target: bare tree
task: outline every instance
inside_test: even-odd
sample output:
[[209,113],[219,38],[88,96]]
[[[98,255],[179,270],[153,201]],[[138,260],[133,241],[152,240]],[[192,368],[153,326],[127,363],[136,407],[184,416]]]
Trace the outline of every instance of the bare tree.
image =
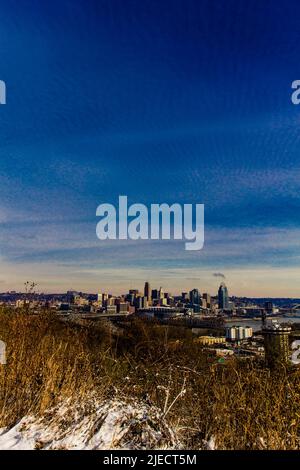
[[35,282],[31,281],[26,281],[24,284],[25,288],[24,301],[24,307],[26,312],[28,313],[31,303],[34,299],[36,292],[35,293],[35,288],[37,285]]

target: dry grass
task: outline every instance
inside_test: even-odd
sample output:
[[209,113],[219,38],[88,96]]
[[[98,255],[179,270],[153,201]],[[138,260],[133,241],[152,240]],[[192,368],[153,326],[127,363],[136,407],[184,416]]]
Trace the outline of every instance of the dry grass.
[[300,449],[300,393],[299,370],[271,372],[257,361],[230,361],[224,365],[217,364],[214,358],[210,358],[200,345],[194,342],[190,331],[176,327],[164,327],[139,321],[125,324],[121,333],[117,334],[104,324],[74,325],[64,323],[48,313],[33,316],[23,313],[6,311],[0,312],[0,336],[7,344],[7,366],[0,366],[0,427],[13,424],[28,413],[42,414],[51,406],[66,398],[82,399],[92,391],[104,397],[120,394],[124,397],[137,397],[160,407],[167,419],[177,431],[186,448],[201,448],[204,441],[213,436],[219,449]]
[[[0,336],[7,346],[7,364],[0,367],[0,425],[12,424],[21,417],[29,413],[43,413],[48,407],[56,404],[57,400],[74,396],[78,399],[96,386],[99,393],[105,393],[114,375],[113,366],[114,362],[111,357],[107,357],[107,351],[110,351],[110,343],[111,339],[108,331],[104,327],[93,329],[76,325],[71,326],[58,321],[54,315],[46,314],[32,316],[21,312],[16,314],[8,311],[1,311],[0,316]],[[101,385],[100,375],[106,380]]]

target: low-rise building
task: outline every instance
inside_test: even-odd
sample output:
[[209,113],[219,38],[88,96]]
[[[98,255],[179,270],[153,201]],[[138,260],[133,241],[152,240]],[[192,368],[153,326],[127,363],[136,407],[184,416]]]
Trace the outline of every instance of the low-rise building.
[[202,336],[199,337],[194,340],[194,341],[203,345],[206,345],[226,343],[226,338],[224,337],[203,336]]

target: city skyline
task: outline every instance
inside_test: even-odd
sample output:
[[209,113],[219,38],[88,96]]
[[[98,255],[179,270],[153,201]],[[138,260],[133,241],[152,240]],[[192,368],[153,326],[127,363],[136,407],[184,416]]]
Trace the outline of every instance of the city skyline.
[[[209,292],[216,292],[215,272],[224,273],[231,293],[255,297],[298,297],[300,293],[300,158],[298,150],[300,131],[300,108],[291,102],[291,83],[299,77],[297,42],[299,38],[297,21],[300,5],[293,2],[284,5],[284,15],[270,2],[252,1],[250,7],[235,0],[227,2],[178,2],[148,3],[115,1],[113,10],[107,0],[70,3],[29,1],[25,5],[14,0],[3,6],[0,39],[3,46],[0,79],[6,83],[6,104],[0,107],[0,267],[0,291],[21,289],[26,279],[33,279],[43,292],[74,290],[97,291],[98,286],[119,292],[143,278],[170,291],[186,290],[194,282]],[[185,252],[181,241],[99,241],[96,236],[96,207],[103,202],[116,203],[120,194],[127,194],[129,203],[173,203],[205,204],[205,238],[203,250],[194,253]]]
[[[225,296],[228,302],[229,298],[269,299],[299,299],[300,296],[283,296],[277,295],[273,296],[263,295],[259,296],[251,295],[246,295],[245,292],[238,294],[234,290],[229,292],[228,286],[224,281],[220,281],[214,284],[210,290],[207,286],[194,281],[187,284],[185,290],[182,286],[176,290],[172,287],[168,288],[161,282],[152,284],[151,282],[146,281],[141,285],[141,280],[125,285],[123,289],[115,290],[104,283],[99,287],[93,290],[86,290],[79,286],[76,289],[71,286],[65,290],[64,289],[50,290],[44,290],[40,288],[39,284],[28,280],[24,283],[23,283],[20,289],[14,288],[2,291],[0,290],[1,295],[16,293],[25,294],[32,284],[32,292],[37,295],[61,295],[70,292],[74,292],[81,293],[85,295],[95,295],[102,294],[120,297],[128,294],[128,292],[133,291],[138,295],[150,299],[152,296],[153,290],[159,292],[161,289],[164,294],[173,297],[179,297],[183,294],[193,295],[191,292],[198,291],[199,298],[205,298],[208,296],[216,299],[220,301],[220,290],[225,286]],[[219,277],[222,273],[213,273],[213,276]],[[146,283],[149,287],[147,292]]]

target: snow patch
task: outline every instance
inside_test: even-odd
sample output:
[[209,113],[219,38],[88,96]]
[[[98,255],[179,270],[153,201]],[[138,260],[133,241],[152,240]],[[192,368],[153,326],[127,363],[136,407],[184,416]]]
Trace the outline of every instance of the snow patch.
[[43,417],[39,418],[32,416],[25,417],[11,429],[0,429],[0,450],[61,449],[79,450],[136,449],[178,449],[178,439],[165,421],[160,410],[153,406],[136,401],[126,402],[118,400],[107,400],[100,403],[94,398],[84,402],[84,405],[77,403],[67,403],[47,411]]

